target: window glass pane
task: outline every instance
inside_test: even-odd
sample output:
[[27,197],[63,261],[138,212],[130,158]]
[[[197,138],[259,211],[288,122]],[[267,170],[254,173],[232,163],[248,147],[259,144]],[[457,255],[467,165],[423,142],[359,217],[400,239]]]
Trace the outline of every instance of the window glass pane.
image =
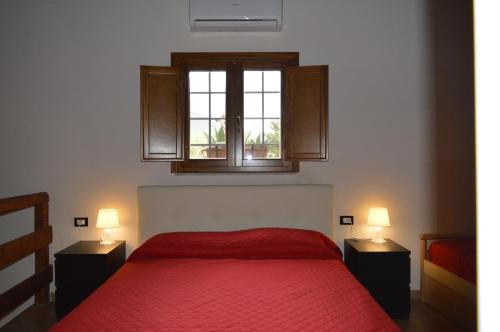
[[190,148],[190,159],[206,159],[209,157],[208,156],[206,152],[208,148],[208,145],[204,146],[195,146],[191,145]]
[[222,159],[226,158],[226,135],[225,120],[212,120],[211,123],[210,147],[203,152],[206,157],[210,159]]
[[254,144],[250,145],[245,145],[244,159],[248,160],[259,159],[269,159],[268,156],[269,150],[268,145],[262,144]]
[[267,154],[266,158],[275,159],[281,158],[281,124],[280,120],[264,120],[265,143],[267,146]]
[[280,120],[270,120],[264,119],[264,123],[265,143],[274,144],[280,144],[281,142],[281,124]]
[[281,94],[279,93],[265,93],[264,96],[264,117],[269,118],[280,118],[281,116]]
[[245,93],[244,96],[244,116],[245,118],[254,117],[262,117],[262,96],[261,94],[249,93]]
[[224,72],[211,72],[210,75],[210,88],[211,92],[225,92],[226,90],[226,73]]
[[190,147],[190,159],[226,159],[226,145],[224,144],[222,145],[204,145],[198,146],[198,145]]
[[266,153],[263,149],[265,149],[265,145],[263,145],[262,134],[262,120],[249,119],[245,119],[244,124],[244,139],[245,143],[244,148],[244,159],[257,159],[265,157]]
[[226,135],[225,120],[212,120],[211,123],[211,144],[221,144],[226,142]]
[[265,71],[264,74],[264,91],[270,92],[271,91],[276,92],[280,92],[281,90],[281,72],[279,71]]
[[220,145],[210,145],[210,147],[204,147],[201,152],[204,159],[225,159],[226,157],[226,147],[225,143]]
[[224,94],[211,94],[211,118],[225,118],[226,114],[225,104],[226,102],[226,95]]
[[244,71],[244,90],[245,92],[252,91],[262,91],[262,72],[260,71]]
[[208,118],[209,116],[209,97],[208,93],[206,94],[190,94],[190,104],[189,106],[190,118]]
[[209,143],[208,139],[209,135],[208,136],[209,130],[209,121],[207,120],[191,120],[190,123],[190,144],[207,144]]
[[263,143],[262,138],[262,120],[246,119],[244,121],[244,136],[245,144],[261,144]]
[[192,92],[209,92],[209,72],[201,72],[193,71],[189,73],[189,91]]
[[265,149],[266,155],[264,159],[281,159],[281,147],[280,145],[272,144],[267,144],[269,145],[265,145]]

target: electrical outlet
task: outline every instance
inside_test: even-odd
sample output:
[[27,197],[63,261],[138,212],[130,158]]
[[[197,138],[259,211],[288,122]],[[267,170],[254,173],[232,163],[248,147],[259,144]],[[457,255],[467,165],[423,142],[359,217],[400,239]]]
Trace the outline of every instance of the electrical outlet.
[[352,216],[340,216],[340,225],[353,225],[354,223],[354,217]]
[[74,220],[74,226],[77,227],[88,227],[88,217],[75,217]]

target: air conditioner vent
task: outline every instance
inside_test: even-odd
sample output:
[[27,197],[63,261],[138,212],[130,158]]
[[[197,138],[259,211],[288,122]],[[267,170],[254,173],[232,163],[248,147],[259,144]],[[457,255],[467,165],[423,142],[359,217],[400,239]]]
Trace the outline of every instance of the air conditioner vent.
[[282,0],[240,0],[236,1],[224,0],[190,0],[190,25],[192,31],[280,31],[282,27]]

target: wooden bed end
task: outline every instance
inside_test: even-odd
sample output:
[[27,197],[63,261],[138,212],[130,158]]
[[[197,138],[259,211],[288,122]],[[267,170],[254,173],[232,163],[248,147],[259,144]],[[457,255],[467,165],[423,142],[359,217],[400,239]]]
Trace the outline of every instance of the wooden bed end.
[[429,243],[433,241],[449,239],[461,239],[474,238],[474,235],[461,233],[425,233],[420,235],[420,271],[421,277],[420,284],[420,288],[422,291],[423,282],[422,277],[424,273],[424,260],[428,260],[429,256],[428,255],[428,251]]
[[460,327],[464,328],[468,331],[475,331],[477,327],[476,292],[476,285],[473,284],[436,265],[429,260],[428,246],[432,241],[448,239],[461,239],[474,238],[474,235],[468,234],[452,234],[454,233],[440,234],[420,234],[421,251],[420,264],[420,288],[421,300],[443,314]]

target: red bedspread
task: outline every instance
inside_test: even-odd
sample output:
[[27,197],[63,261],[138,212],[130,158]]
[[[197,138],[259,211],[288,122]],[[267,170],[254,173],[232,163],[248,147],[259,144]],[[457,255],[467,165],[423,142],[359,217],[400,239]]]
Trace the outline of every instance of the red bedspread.
[[459,240],[444,240],[433,242],[429,248],[429,257],[432,262],[441,267],[455,274],[472,283],[476,284],[476,245],[474,240],[470,239],[461,239]]
[[[259,234],[243,234],[242,238],[251,235],[246,252],[243,247],[231,253],[228,258],[172,258],[172,249],[186,241],[185,234],[164,235],[150,240],[136,251],[120,270],[78,307],[55,326],[52,331],[275,331],[399,331],[397,327],[347,269],[338,257],[339,252],[332,242],[316,232],[307,233],[290,242],[291,251],[300,258],[293,258],[284,250],[286,246],[274,237],[260,234],[261,230],[252,230]],[[206,249],[207,256],[219,254],[227,240],[213,240],[221,235],[206,233],[195,233],[194,238],[209,236],[211,244]],[[288,256],[288,258],[275,258],[270,249],[274,240],[280,244],[275,256]],[[269,242],[263,251],[253,245],[260,241]],[[296,237],[296,230],[274,230],[268,232],[288,233]],[[232,249],[242,243],[233,237],[230,241]],[[162,242],[166,252],[157,251]],[[305,258],[307,251],[316,258]],[[308,241],[314,236],[320,241]],[[241,254],[253,258],[240,258]],[[325,254],[331,257],[317,258]],[[196,249],[202,257],[204,252]]]

